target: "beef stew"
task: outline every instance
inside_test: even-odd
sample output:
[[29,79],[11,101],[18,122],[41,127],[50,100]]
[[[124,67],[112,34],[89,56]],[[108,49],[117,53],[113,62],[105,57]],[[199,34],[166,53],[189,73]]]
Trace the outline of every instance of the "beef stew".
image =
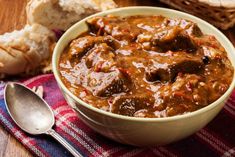
[[71,92],[85,102],[93,106],[106,111],[128,116],[143,117],[166,117],[183,114],[197,110],[208,105],[216,100],[225,93],[232,81],[234,70],[228,58],[225,50],[213,35],[204,35],[198,26],[193,22],[182,19],[172,19],[161,16],[137,16],[121,17],[109,15],[104,17],[95,17],[88,20],[87,23],[89,30],[73,40],[65,50],[60,59],[59,66],[62,81]]

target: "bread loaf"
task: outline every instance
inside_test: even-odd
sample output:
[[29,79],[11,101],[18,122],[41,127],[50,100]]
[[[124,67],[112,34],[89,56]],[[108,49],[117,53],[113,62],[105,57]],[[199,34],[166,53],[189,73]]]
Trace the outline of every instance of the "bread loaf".
[[0,76],[2,77],[6,75],[14,75],[22,73],[29,73],[35,71],[37,67],[41,66],[44,62],[48,60],[51,55],[52,51],[51,47],[55,42],[55,38],[54,33],[45,27],[41,25],[37,24],[27,25],[21,30],[14,31],[10,33],[6,33],[0,36]]
[[111,0],[30,0],[26,7],[27,19],[29,24],[38,23],[45,26],[50,29],[57,29],[66,30],[72,25],[83,18],[94,13],[105,10],[115,8],[116,4]]

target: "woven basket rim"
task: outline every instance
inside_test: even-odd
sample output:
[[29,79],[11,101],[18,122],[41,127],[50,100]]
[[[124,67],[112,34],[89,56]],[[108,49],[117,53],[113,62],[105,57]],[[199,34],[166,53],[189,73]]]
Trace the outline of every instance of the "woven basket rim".
[[[224,30],[229,28],[235,25],[235,0],[179,0],[175,1],[169,0],[159,0],[162,2],[172,7],[195,15],[201,18],[206,20],[216,26]],[[206,11],[200,10],[202,11],[198,11],[199,8],[206,9]],[[219,2],[223,1],[223,4]]]

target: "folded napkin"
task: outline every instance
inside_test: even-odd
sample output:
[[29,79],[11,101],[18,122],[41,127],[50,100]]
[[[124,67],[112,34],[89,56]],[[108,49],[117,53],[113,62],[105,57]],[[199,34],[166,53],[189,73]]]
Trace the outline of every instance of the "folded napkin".
[[[172,157],[177,156],[194,157],[231,156],[235,156],[235,90],[224,108],[215,119],[197,133],[187,138],[175,143],[166,146],[146,148],[139,148],[120,144],[104,137],[92,130],[87,126],[77,117],[75,112],[68,106],[62,95],[52,74],[45,75],[41,75],[24,81],[22,82],[29,87],[42,85],[44,89],[44,98],[53,109],[56,118],[56,122],[54,129],[72,145],[82,154],[85,156],[93,157],[104,156],[121,156],[125,157],[138,156],[149,156]],[[27,134],[19,129],[8,115],[4,102],[3,93],[5,82],[0,82],[0,123],[18,140],[30,151],[36,156],[44,157],[68,157],[72,155],[52,138],[46,135],[34,136]]]

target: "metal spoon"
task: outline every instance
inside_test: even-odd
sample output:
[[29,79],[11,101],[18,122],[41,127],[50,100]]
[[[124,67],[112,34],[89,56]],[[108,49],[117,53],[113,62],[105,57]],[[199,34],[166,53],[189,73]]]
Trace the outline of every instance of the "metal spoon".
[[53,126],[55,121],[53,112],[47,103],[30,89],[20,84],[16,83],[8,83],[5,88],[5,103],[8,111],[10,115],[14,121],[21,129],[30,134],[36,135],[43,134],[47,134],[52,136],[67,149],[72,154],[76,157],[82,157],[82,155],[57,133],[52,129],[52,125]]

